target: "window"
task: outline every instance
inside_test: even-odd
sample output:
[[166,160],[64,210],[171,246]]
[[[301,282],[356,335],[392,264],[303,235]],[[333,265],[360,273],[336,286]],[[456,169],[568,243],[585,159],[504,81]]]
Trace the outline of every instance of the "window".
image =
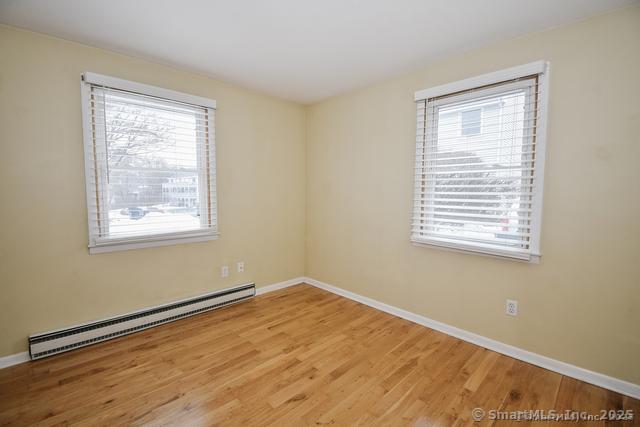
[[90,73],[84,73],[82,89],[86,182],[89,230],[90,253],[215,239],[217,235],[214,123],[215,101],[154,87]]
[[533,261],[538,261],[540,254],[539,246],[544,158],[544,140],[546,124],[546,100],[547,64],[542,61],[422,91],[416,93],[417,111],[417,134],[415,192],[411,239],[415,243],[445,247]]

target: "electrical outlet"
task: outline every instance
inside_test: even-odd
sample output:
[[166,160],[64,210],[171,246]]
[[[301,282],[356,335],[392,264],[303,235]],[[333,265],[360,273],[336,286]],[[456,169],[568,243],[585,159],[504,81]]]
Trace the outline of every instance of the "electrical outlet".
[[243,263],[242,261],[237,263],[237,272],[239,273],[243,273],[244,271],[244,261]]
[[221,277],[224,278],[229,276],[229,267],[226,265],[221,267]]
[[518,301],[516,300],[506,300],[506,314],[513,316],[517,316],[518,314]]

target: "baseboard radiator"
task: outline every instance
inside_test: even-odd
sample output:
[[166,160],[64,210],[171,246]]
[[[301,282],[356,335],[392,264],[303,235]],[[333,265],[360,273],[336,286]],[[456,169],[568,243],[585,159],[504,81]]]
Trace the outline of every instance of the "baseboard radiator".
[[187,299],[114,317],[54,331],[36,334],[29,337],[29,352],[32,360],[42,358],[118,337],[176,320],[246,300],[255,296],[255,285],[253,283],[210,293]]

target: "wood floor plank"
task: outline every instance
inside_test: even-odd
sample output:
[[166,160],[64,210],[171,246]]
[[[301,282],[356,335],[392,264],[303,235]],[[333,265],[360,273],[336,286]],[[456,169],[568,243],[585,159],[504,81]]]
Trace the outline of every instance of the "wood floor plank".
[[617,421],[572,422],[565,425],[614,426],[640,425],[640,401],[547,371],[307,285],[299,285],[261,296],[252,300],[39,361],[0,370],[0,426],[86,425],[91,426],[153,425],[358,426],[393,426],[550,425],[544,422],[476,421],[471,414],[473,409],[512,411],[543,409],[586,411],[598,415],[601,410],[634,410],[635,420],[627,422]]

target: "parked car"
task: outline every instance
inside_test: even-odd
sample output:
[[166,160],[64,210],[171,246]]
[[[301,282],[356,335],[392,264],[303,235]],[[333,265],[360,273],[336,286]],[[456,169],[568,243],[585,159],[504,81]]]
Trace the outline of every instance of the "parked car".
[[128,215],[130,219],[140,219],[144,217],[147,213],[145,209],[137,207],[131,207],[129,208],[128,209]]
[[520,222],[523,218],[519,216],[517,211],[512,210],[508,212],[508,218],[504,218],[500,221],[502,230],[505,233],[495,233],[495,237],[497,238],[504,239],[519,240],[522,238],[516,234],[506,234],[509,233],[517,233],[522,226]]

